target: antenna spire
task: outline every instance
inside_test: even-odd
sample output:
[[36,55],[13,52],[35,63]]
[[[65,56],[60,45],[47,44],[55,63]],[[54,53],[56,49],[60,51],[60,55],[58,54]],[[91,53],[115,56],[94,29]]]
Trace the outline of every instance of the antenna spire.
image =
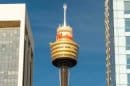
[[65,4],[63,5],[64,11],[64,26],[66,26],[66,17],[67,5]]

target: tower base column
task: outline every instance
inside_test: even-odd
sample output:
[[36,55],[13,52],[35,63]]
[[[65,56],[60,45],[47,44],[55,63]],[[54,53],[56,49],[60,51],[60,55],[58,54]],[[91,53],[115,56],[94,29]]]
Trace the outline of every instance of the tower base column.
[[61,80],[60,84],[62,84],[59,86],[68,86],[68,67],[66,66],[61,66],[60,69],[60,74],[61,79],[60,82]]

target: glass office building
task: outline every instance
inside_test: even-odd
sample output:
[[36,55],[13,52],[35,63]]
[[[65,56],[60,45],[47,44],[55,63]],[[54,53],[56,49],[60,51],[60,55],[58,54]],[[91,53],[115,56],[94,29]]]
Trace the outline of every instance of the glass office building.
[[26,11],[26,7],[25,4],[0,4],[0,41],[0,86],[32,86],[32,73],[33,55],[33,41],[30,27],[29,22]]
[[105,26],[106,32],[105,30],[106,40],[106,72],[107,86],[130,86],[130,0],[105,0]]

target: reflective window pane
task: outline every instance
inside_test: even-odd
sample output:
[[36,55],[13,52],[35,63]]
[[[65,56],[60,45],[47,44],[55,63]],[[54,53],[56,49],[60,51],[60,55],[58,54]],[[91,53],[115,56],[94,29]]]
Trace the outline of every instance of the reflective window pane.
[[128,86],[130,86],[130,74],[127,74],[127,76]]
[[126,32],[130,32],[130,18],[126,18],[125,21],[125,30]]
[[130,50],[130,36],[126,36],[126,50]]
[[125,14],[130,14],[130,1],[125,1],[124,4],[124,8]]
[[127,59],[127,69],[130,69],[130,54],[128,54],[126,55]]

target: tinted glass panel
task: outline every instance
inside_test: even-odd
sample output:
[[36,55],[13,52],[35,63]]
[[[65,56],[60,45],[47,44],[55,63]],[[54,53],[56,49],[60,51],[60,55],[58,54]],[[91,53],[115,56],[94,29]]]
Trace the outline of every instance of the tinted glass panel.
[[124,8],[125,11],[125,14],[130,14],[130,1],[125,1],[124,4],[125,2],[124,6],[125,10]]
[[130,18],[126,18],[128,19],[125,19],[125,30],[126,32],[130,32]]
[[130,50],[130,36],[126,36],[126,50]]
[[127,69],[130,69],[130,54],[128,54],[126,55],[127,59]]
[[127,74],[128,86],[130,86],[130,74]]

